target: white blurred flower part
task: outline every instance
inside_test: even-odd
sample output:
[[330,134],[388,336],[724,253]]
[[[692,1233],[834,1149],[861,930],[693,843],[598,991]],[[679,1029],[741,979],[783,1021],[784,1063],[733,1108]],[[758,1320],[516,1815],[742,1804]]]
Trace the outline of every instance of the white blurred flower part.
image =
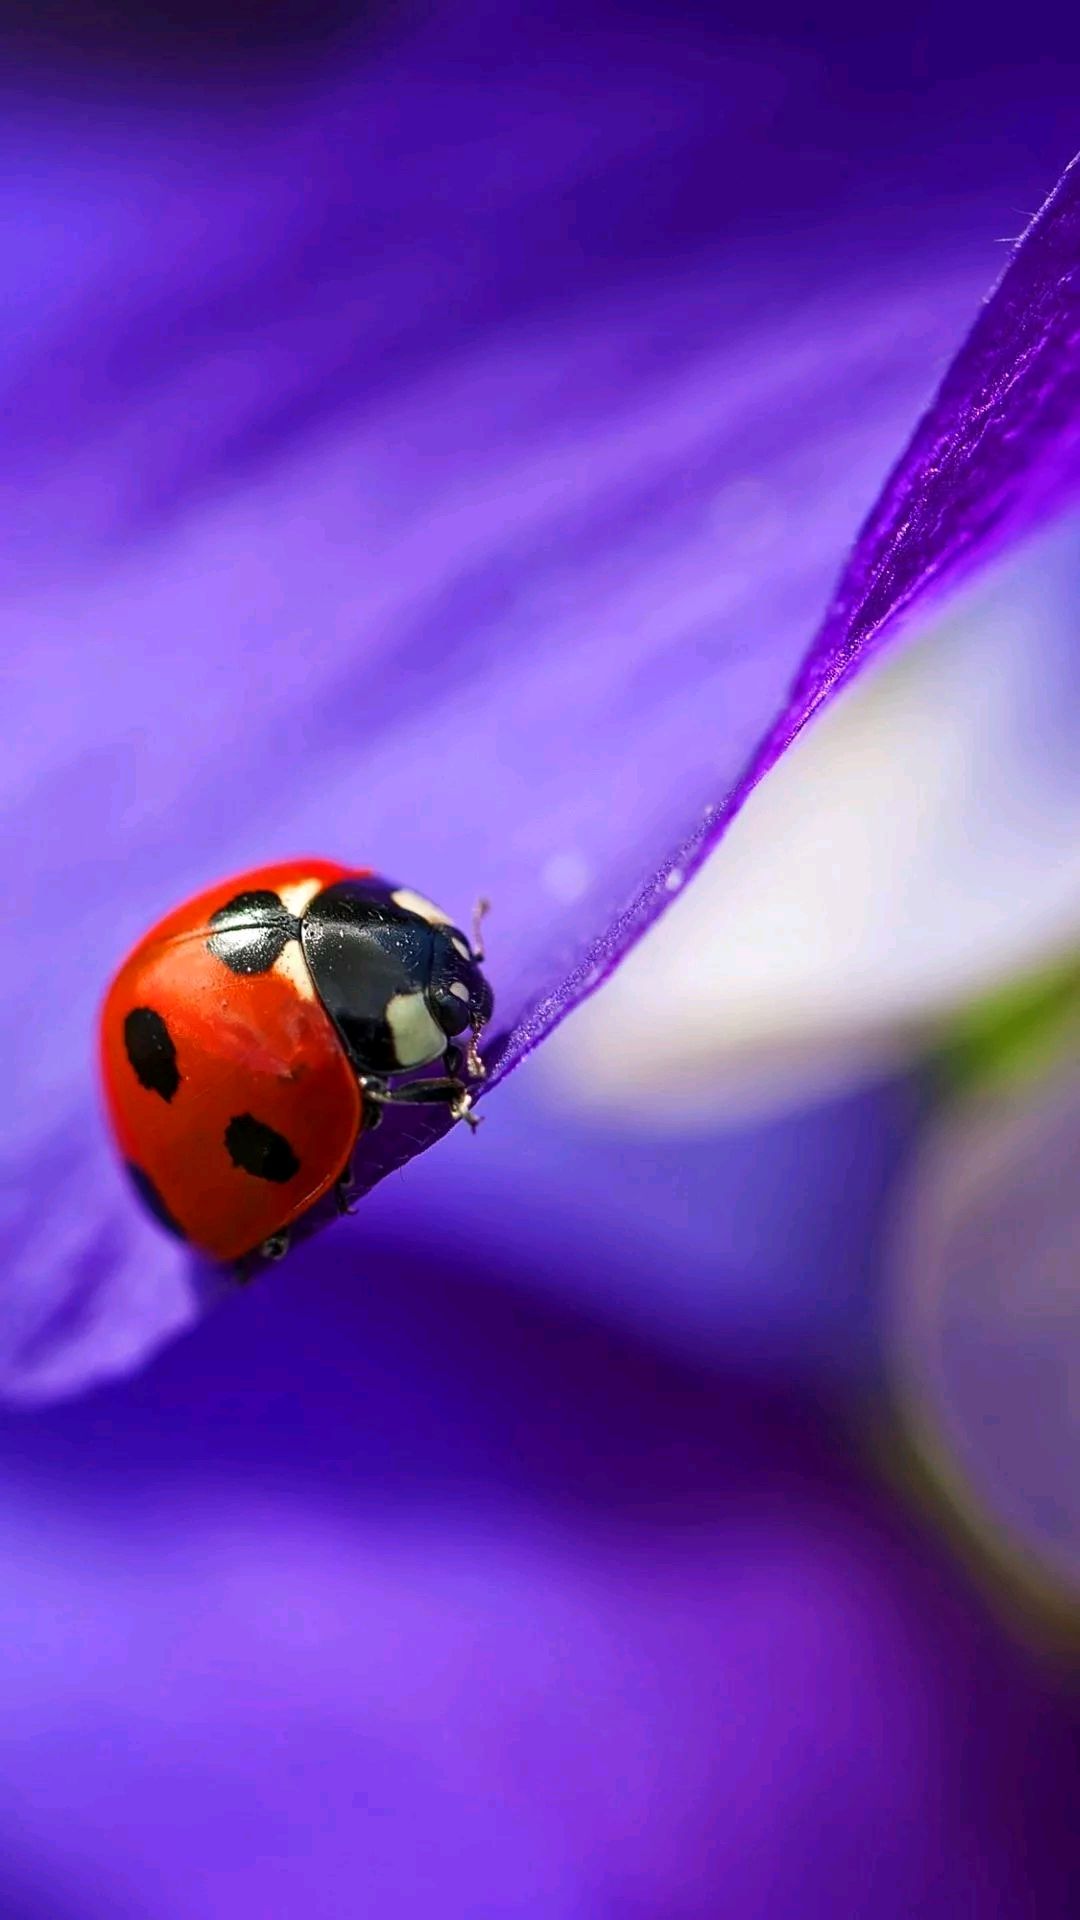
[[872,669],[809,729],[751,798],[720,851],[597,997],[580,1009],[547,1048],[542,1065],[560,1098],[601,1109],[627,1126],[693,1131],[730,1115],[794,1104],[839,1082],[878,1072],[910,1052],[938,1022],[974,995],[1070,946],[1080,929],[1080,759],[1075,750],[1080,691],[1076,628],[1080,533],[1072,521],[1040,539],[974,590],[948,605],[919,637]]
[[996,1093],[967,1099],[939,1125],[918,1161],[897,1223],[892,1364],[909,1438],[953,1515],[1021,1595],[1037,1602],[1080,1601],[1080,1063],[1074,1054],[1071,1065]]

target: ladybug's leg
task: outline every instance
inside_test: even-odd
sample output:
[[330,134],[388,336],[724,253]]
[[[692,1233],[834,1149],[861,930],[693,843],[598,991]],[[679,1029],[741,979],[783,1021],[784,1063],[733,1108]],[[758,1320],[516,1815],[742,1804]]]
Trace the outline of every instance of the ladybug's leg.
[[339,1177],[334,1188],[335,1199],[339,1215],[352,1214],[355,1210],[352,1202],[355,1189],[355,1181],[351,1165],[348,1165]]
[[454,1120],[463,1120],[472,1133],[476,1132],[481,1124],[481,1116],[476,1113],[473,1108],[471,1095],[468,1090],[463,1088],[458,1102],[452,1111]]
[[425,1104],[454,1105],[467,1090],[459,1079],[449,1078],[416,1080],[394,1088],[366,1080],[361,1083],[364,1097],[380,1105]]
[[240,1286],[246,1288],[258,1279],[264,1263],[281,1261],[290,1249],[290,1234],[287,1228],[268,1237],[248,1253],[231,1262],[230,1268],[234,1281]]
[[464,1119],[473,1130],[480,1124],[479,1117],[472,1112],[471,1097],[467,1088],[459,1079],[448,1077],[441,1079],[417,1080],[393,1089],[379,1083],[366,1080],[361,1083],[365,1101],[371,1101],[378,1106],[421,1105],[449,1105],[453,1119]]

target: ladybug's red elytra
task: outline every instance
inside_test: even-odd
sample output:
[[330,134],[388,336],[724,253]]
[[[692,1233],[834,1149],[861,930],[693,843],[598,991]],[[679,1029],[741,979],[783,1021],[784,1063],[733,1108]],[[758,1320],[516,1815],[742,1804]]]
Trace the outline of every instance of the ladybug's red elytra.
[[[367,871],[309,859],[267,866],[209,888],[164,918],[146,934],[120,968],[106,996],[101,1017],[101,1061],[106,1103],[117,1145],[142,1198],[159,1221],[213,1259],[231,1263],[256,1252],[277,1257],[287,1249],[289,1229],[332,1188],[346,1191],[359,1138],[389,1103],[437,1103],[470,1120],[469,1082],[484,1076],[477,1044],[494,1008],[475,928],[470,939],[424,897]],[[438,1060],[443,1070],[437,1079],[402,1078]]]

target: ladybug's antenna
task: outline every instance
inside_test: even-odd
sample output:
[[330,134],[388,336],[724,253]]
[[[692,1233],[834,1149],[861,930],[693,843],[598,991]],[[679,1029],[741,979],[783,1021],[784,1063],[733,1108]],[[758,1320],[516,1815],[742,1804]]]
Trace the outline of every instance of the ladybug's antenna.
[[482,924],[490,909],[491,902],[485,897],[480,897],[473,910],[471,929],[472,958],[478,963],[482,963],[485,957],[482,929]]

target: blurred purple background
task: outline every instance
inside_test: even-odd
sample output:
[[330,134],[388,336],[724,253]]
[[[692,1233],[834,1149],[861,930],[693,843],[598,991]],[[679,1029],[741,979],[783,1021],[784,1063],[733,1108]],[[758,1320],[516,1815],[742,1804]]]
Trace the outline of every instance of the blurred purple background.
[[[1017,891],[988,832],[977,884],[1006,890],[1031,939],[937,965],[961,909],[947,836],[928,804],[918,837],[937,891],[903,890],[778,991],[730,1100],[731,1037],[709,1027],[696,986],[683,1009],[720,1094],[707,1110],[650,1100],[648,1077],[598,1106],[583,1081],[574,1023],[498,1092],[479,1140],[452,1138],[128,1379],[0,1418],[1,1913],[13,1920],[261,1920],[267,1915],[623,1920],[1068,1915],[1080,1872],[1079,1693],[1069,1649],[1075,1593],[1075,1210],[1068,1201],[1075,1036],[1056,999],[1007,1094],[985,1078],[1009,1010],[993,1012],[979,1070],[942,1088],[964,996],[1067,951],[1077,926]],[[12,671],[11,870],[38,927],[7,982],[16,1093],[5,1252],[9,1281],[84,1261],[95,1374],[100,1273],[168,1289],[166,1258],[109,1194],[88,1252],[74,1230],[109,1178],[72,1060],[110,955],[236,840],[243,857],[323,833],[355,779],[359,708],[337,713],[365,533],[409,575],[411,516],[474,542],[550,412],[571,471],[578,445],[643,472],[609,519],[571,486],[566,523],[511,529],[438,621],[484,635],[520,574],[526,636],[572,618],[644,623],[667,602],[688,655],[709,617],[710,542],[760,543],[734,617],[810,630],[860,515],[1014,237],[1077,146],[1080,27],[985,19],[972,6],[918,7],[880,25],[847,8],[85,5],[2,10],[12,288],[0,322],[7,655]],[[1076,546],[1068,527],[1054,561],[990,584],[959,639],[937,629],[850,704],[868,764],[915,753],[933,712],[957,716],[939,742],[978,818],[1021,818],[1025,872],[1072,801]],[[926,929],[901,990],[861,996],[856,1049],[819,992],[864,936],[893,949],[884,912]],[[236,829],[230,813],[310,694],[327,769]],[[1018,1173],[1002,1120],[984,1186],[967,1173],[976,1102],[1007,1099],[1025,1138],[1052,1128],[1060,1218]],[[725,382],[755,391],[768,499],[722,492],[731,439],[695,432]],[[305,513],[329,538],[297,575],[313,627],[298,640],[244,544],[292,538]],[[693,888],[678,909],[719,1003],[727,948],[786,939]],[[990,692],[1014,670],[987,608],[1038,605],[1029,656],[1055,661],[1053,715]],[[360,411],[381,493],[354,546],[336,419]],[[440,170],[425,167],[425,128],[394,124],[393,63],[415,45]],[[643,1014],[631,971],[590,1046],[631,1063]],[[4,1338],[15,1390],[48,1390],[50,1322]],[[1049,1210],[1057,1373],[1015,1338],[1018,1293],[1044,1329]],[[51,974],[39,900],[62,899],[78,934],[70,981]],[[377,698],[425,730],[407,650],[392,652]],[[806,314],[808,453],[784,465]],[[797,764],[791,809],[840,772],[826,729],[821,760]],[[683,491],[715,502],[701,552],[682,528]],[[350,105],[383,62],[382,120],[373,132]],[[791,355],[773,400],[745,343]],[[575,906],[576,870],[550,868],[552,923]],[[232,616],[245,633],[243,670],[216,657]],[[478,863],[444,828],[457,886]],[[93,704],[105,686],[120,716],[115,743]],[[634,432],[646,407],[692,426]],[[185,1316],[170,1294],[149,1346]],[[938,1523],[944,1489],[969,1544]]]

